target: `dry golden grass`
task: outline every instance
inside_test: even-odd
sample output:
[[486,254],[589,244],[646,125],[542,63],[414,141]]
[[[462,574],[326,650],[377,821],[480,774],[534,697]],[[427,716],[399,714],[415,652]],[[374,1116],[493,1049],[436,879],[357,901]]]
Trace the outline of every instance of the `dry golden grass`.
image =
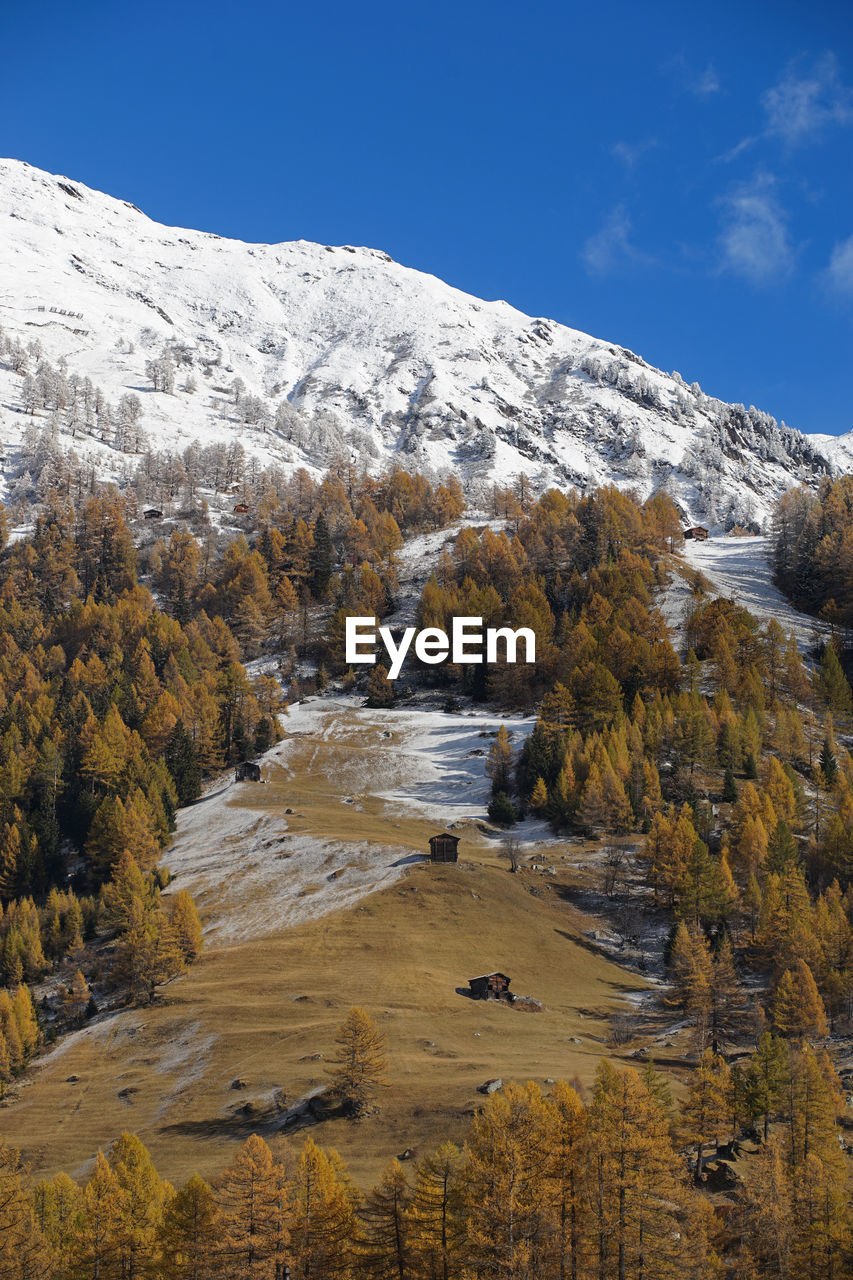
[[[3,1140],[21,1146],[38,1174],[64,1169],[79,1176],[97,1152],[126,1128],[142,1136],[163,1175],[178,1182],[196,1170],[209,1177],[223,1168],[240,1142],[253,1130],[272,1138],[283,1120],[275,1098],[283,1090],[288,1105],[326,1081],[324,1060],[333,1054],[335,1032],[351,1005],[362,1005],[387,1033],[389,1071],[378,1114],[357,1123],[335,1118],[309,1130],[317,1142],[339,1148],[361,1183],[368,1183],[391,1157],[409,1147],[423,1151],[445,1137],[462,1140],[468,1116],[481,1100],[476,1087],[488,1078],[545,1080],[562,1076],[590,1083],[609,1038],[609,1016],[621,1005],[620,992],[643,985],[588,946],[580,931],[589,925],[560,899],[560,878],[511,873],[473,824],[463,832],[463,862],[456,866],[413,865],[404,879],[354,906],[263,939],[250,939],[207,952],[184,978],[164,988],[155,1006],[123,1012],[65,1040],[33,1070],[0,1113]],[[267,809],[279,807],[298,790],[300,797],[290,830],[359,842],[368,838],[421,851],[436,824],[391,812],[382,801],[366,796],[361,811],[342,805],[329,784],[341,771],[306,745],[288,762],[310,771],[261,789],[242,788],[239,800]],[[466,997],[467,979],[494,968],[511,974],[514,991],[541,999],[546,1011],[535,1015]],[[306,1133],[296,1130],[284,1142],[298,1149]]]

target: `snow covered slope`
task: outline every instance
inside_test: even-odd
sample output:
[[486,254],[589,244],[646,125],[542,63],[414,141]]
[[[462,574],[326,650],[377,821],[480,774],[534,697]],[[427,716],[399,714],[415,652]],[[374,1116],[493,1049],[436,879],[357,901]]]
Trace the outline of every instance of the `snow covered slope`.
[[[466,476],[508,478],[523,470],[538,484],[585,485],[612,481],[647,494],[665,484],[689,518],[712,524],[765,520],[774,496],[795,482],[813,483],[830,469],[827,447],[754,410],[722,404],[625,350],[542,318],[531,319],[502,301],[482,302],[372,249],[295,243],[254,245],[156,224],[133,206],[13,160],[0,161],[0,323],[8,338],[27,345],[37,338],[47,359],[101,388],[112,404],[131,392],[143,401],[142,425],[151,448],[182,450],[195,438],[204,443],[238,437],[249,454],[286,466],[322,466],[338,451],[378,467],[394,454],[408,465],[456,470]],[[8,461],[28,419],[22,412],[25,368],[0,370],[0,428]],[[127,465],[101,418],[96,432],[84,424],[85,448],[102,474],[120,475]],[[177,368],[173,392],[154,391],[145,366],[164,356]],[[64,411],[51,415],[59,437],[82,434]]]

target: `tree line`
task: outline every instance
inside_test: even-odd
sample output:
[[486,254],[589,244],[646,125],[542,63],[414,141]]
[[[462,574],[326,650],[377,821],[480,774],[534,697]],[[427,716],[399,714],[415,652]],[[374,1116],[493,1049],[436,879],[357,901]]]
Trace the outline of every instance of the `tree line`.
[[[801,1042],[791,1046],[767,1035],[753,1056],[733,1069],[709,1050],[690,1076],[680,1104],[651,1062],[638,1070],[601,1061],[591,1093],[559,1080],[545,1094],[537,1083],[511,1084],[487,1099],[469,1125],[462,1148],[447,1141],[408,1168],[394,1158],[370,1190],[362,1195],[338,1154],[307,1139],[299,1150],[290,1140],[250,1137],[210,1184],[196,1174],[176,1189],[161,1178],[140,1138],[124,1133],[98,1157],[82,1186],[63,1173],[33,1184],[15,1151],[0,1149],[0,1262],[9,1277],[109,1280],[148,1276],[164,1280],[263,1280],[380,1277],[396,1280],[665,1280],[669,1277],[826,1280],[850,1275],[851,1211],[846,1189],[846,1163],[836,1135],[839,1083],[826,1057]],[[708,1160],[714,1162],[745,1123],[757,1137],[747,1175],[729,1199],[725,1217],[704,1194]]]

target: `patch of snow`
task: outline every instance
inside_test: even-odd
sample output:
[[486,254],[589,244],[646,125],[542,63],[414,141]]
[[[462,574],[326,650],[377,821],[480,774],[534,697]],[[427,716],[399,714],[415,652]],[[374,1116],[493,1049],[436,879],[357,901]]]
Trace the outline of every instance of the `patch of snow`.
[[684,545],[684,559],[690,567],[699,571],[707,578],[716,593],[730,599],[747,609],[764,624],[774,617],[786,633],[794,633],[801,653],[808,653],[829,629],[821,620],[799,612],[791,606],[773,582],[770,563],[771,543],[768,537],[731,537],[717,536],[703,541],[687,540]]

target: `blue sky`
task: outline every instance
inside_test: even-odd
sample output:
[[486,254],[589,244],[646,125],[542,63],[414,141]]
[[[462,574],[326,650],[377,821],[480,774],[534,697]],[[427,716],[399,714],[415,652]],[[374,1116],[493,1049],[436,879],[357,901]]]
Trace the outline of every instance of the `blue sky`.
[[433,0],[429,5],[369,0],[312,4],[177,0],[118,5],[113,1],[2,0],[0,20],[4,67],[0,88],[1,152],[133,201],[157,220],[257,241],[296,239],[371,245],[482,297],[497,298],[625,345],[724,399],[756,404],[804,430],[838,432],[853,427],[850,366],[853,313],[853,26],[849,5],[821,0],[715,0],[711,7],[666,1],[582,3]]

